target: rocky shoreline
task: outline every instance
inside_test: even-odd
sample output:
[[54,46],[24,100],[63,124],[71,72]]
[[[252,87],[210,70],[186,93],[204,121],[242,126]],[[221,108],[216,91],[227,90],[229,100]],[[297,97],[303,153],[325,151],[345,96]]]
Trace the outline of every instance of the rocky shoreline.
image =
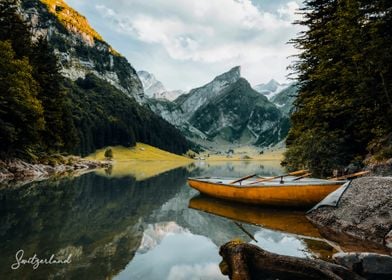
[[327,262],[319,259],[303,258],[281,255],[269,252],[253,244],[243,243],[240,241],[230,241],[220,247],[219,253],[222,257],[222,261],[220,265],[221,272],[233,280],[273,279],[288,280],[294,279],[313,280],[321,279],[340,280],[344,279],[373,280],[382,280],[391,279],[392,273],[392,257],[388,255],[384,255],[371,253],[338,253],[333,255],[333,259]]
[[362,177],[354,180],[341,197],[337,207],[325,206],[314,210],[307,214],[307,218],[321,230],[326,229],[339,233],[343,233],[358,239],[373,242],[386,247],[392,249],[392,177]]
[[72,174],[78,174],[88,172],[100,168],[107,168],[111,166],[110,161],[97,161],[89,160],[74,156],[64,157],[50,158],[42,163],[32,163],[19,159],[0,160],[0,183],[5,184],[13,182],[17,182],[32,181],[48,179],[55,176],[66,176]]
[[[349,248],[333,255],[332,260],[327,262],[317,259],[304,259],[270,253],[256,246],[236,241],[231,241],[220,247],[220,254],[223,259],[220,265],[221,271],[231,279],[317,279],[392,279],[392,177],[369,176],[353,180],[341,196],[336,206],[329,206],[325,205],[310,211],[306,216],[319,230],[324,237],[330,240],[335,240],[340,246],[341,237],[346,236],[360,243],[362,241],[375,245],[370,252],[351,251]],[[383,250],[374,250],[374,248],[383,248]]]

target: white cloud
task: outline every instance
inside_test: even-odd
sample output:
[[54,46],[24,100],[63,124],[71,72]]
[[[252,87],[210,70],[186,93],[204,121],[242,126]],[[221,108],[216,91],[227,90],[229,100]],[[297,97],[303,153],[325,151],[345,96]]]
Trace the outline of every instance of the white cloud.
[[292,1],[287,3],[285,4],[287,5],[282,6],[277,10],[278,14],[281,18],[284,18],[289,21],[292,22],[300,19],[299,9],[300,7],[298,3],[294,1]]
[[171,268],[168,275],[167,280],[189,280],[208,279],[212,279],[216,280],[221,279],[227,279],[221,272],[218,266],[214,263],[207,263],[205,264],[183,265],[176,265]]
[[[259,59],[274,53],[282,55],[289,55],[290,49],[285,46],[287,39],[286,35],[296,29],[291,24],[295,16],[295,11],[298,7],[297,2],[289,2],[278,10],[277,14],[261,11],[248,0],[200,0],[191,2],[178,0],[156,0],[153,7],[150,1],[119,1],[123,4],[117,5],[116,11],[101,4],[96,7],[103,17],[110,19],[115,23],[119,31],[135,37],[146,43],[153,43],[161,45],[173,59],[199,61],[208,63],[240,58],[244,58],[246,62],[252,59]],[[269,44],[276,41],[275,45]]]
[[[146,63],[142,63],[141,67],[151,71],[161,68],[168,68],[181,64],[183,71],[188,67],[189,71],[212,68],[222,72],[233,66],[238,65],[242,66],[244,76],[249,79],[251,83],[263,82],[271,78],[282,80],[287,73],[286,68],[290,61],[286,58],[296,52],[292,46],[285,44],[299,32],[299,28],[291,23],[298,18],[295,11],[299,8],[298,1],[289,0],[276,5],[274,10],[261,9],[262,3],[257,6],[251,0],[200,0],[194,1],[172,0],[151,0],[147,1],[131,0],[119,0],[115,1],[93,0],[95,12],[105,19],[105,24],[110,26],[112,30],[142,44],[158,53],[166,52],[167,57],[164,62],[172,66],[152,66],[147,61],[149,57],[145,57]],[[168,73],[153,73],[164,78]],[[187,84],[197,85],[198,80]],[[174,81],[167,81],[171,86]],[[210,80],[213,75],[210,71]],[[128,57],[132,63],[132,57]]]

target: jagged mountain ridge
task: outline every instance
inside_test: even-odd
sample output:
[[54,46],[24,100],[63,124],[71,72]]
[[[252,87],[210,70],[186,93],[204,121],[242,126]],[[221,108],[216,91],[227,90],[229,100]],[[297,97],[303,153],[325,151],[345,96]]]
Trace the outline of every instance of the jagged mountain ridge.
[[281,91],[271,98],[271,101],[279,108],[282,113],[288,116],[290,116],[294,107],[293,104],[296,98],[298,91],[298,84],[294,83]]
[[187,94],[179,96],[174,102],[180,105],[186,117],[190,118],[195,111],[200,107],[208,102],[218,95],[231,84],[237,81],[240,77],[240,68],[241,67],[237,66],[224,73],[216,77],[212,81],[201,87],[193,89]]
[[188,93],[180,96],[173,102],[158,100],[150,100],[149,103],[151,109],[176,126],[189,138],[194,141],[199,143],[197,139],[202,139],[221,144],[228,144],[232,143],[243,144],[253,144],[261,146],[268,146],[276,144],[286,136],[289,126],[289,122],[286,116],[265,96],[254,90],[244,78],[241,78],[240,67],[238,66],[218,76],[210,82],[203,86],[193,89]]
[[177,97],[185,93],[184,91],[180,90],[167,90],[161,81],[157,80],[155,76],[147,71],[143,70],[139,71],[136,71],[143,85],[145,95],[149,98],[158,99],[165,99],[171,101],[175,100]]
[[166,89],[162,83],[162,82],[158,81],[154,75],[146,71],[141,70],[143,71],[137,71],[138,76],[142,83],[144,90],[144,92],[147,97],[154,98],[158,98],[160,97],[162,93],[166,92]]
[[270,100],[271,100],[279,93],[285,89],[290,86],[290,84],[284,83],[281,84],[274,79],[271,79],[269,82],[264,84],[264,83],[256,85],[252,88],[258,92],[264,95]]
[[30,23],[34,39],[42,37],[46,38],[59,59],[62,74],[66,77],[74,81],[80,78],[85,78],[87,74],[93,74],[103,80],[108,82],[124,93],[134,98],[141,104],[144,99],[143,88],[135,70],[126,59],[118,53],[107,43],[102,38],[89,24],[85,17],[80,14],[69,6],[62,0],[22,0],[20,3],[21,13],[25,20]]
[[277,108],[268,99],[252,89],[250,85],[244,78],[241,78],[227,88],[219,95],[198,109],[191,118],[190,122],[193,126],[202,131],[214,142],[222,142],[249,144],[257,144],[261,146],[267,146],[278,142],[284,137],[287,132],[287,127],[281,125],[285,118]]

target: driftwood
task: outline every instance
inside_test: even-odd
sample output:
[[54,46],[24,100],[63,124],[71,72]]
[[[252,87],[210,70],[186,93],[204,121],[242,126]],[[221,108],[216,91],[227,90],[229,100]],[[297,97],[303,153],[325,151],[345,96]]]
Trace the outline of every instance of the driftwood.
[[230,279],[235,280],[277,279],[283,280],[288,279],[294,280],[297,279],[311,280],[322,279],[340,280],[344,279],[359,280],[364,278],[342,266],[326,262],[321,260],[305,259],[294,257],[280,255],[268,252],[263,250],[257,246],[237,241],[232,241],[223,245],[220,249],[220,254],[223,260],[220,266],[223,274],[229,275]]

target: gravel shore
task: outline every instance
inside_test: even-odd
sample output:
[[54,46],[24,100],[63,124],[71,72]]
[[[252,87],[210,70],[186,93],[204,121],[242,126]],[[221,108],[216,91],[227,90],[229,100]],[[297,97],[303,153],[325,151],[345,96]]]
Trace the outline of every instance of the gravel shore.
[[336,232],[341,232],[359,239],[374,242],[392,249],[392,177],[365,177],[353,180],[349,188],[345,191],[336,207],[326,206],[314,210],[307,215],[308,219],[318,227],[331,229]]

